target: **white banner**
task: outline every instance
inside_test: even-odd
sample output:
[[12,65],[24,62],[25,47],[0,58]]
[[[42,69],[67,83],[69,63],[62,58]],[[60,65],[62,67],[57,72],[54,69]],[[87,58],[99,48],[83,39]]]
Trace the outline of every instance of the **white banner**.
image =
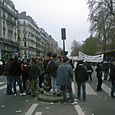
[[98,55],[93,56],[87,55],[81,52],[79,52],[79,60],[83,60],[89,62],[102,62],[103,60],[103,58],[104,54]]

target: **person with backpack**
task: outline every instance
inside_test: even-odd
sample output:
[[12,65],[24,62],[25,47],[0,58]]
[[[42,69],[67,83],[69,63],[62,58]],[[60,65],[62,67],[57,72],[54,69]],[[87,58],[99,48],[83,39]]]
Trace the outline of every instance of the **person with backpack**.
[[80,60],[77,65],[75,69],[75,79],[77,83],[77,90],[78,88],[77,92],[77,96],[80,101],[81,99],[81,86],[82,88],[82,98],[84,102],[86,99],[86,83],[88,76],[88,74],[85,66],[84,65],[82,60]]
[[8,72],[9,71],[11,78],[12,76],[12,81],[14,92],[15,97],[17,95],[16,82],[18,83],[20,91],[20,95],[26,95],[23,89],[21,75],[22,75],[21,64],[18,59],[18,57],[14,57],[14,59],[12,63],[10,64],[9,68]]
[[56,83],[57,73],[57,67],[58,69],[57,62],[57,54],[54,54],[53,53],[52,58],[48,63],[47,67],[47,71],[51,77],[51,83],[53,95],[55,95],[57,91]]

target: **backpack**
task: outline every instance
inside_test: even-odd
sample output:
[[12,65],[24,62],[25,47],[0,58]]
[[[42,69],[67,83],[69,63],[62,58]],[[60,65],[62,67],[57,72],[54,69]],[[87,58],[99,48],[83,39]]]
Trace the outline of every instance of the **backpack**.
[[50,60],[48,63],[47,68],[47,72],[50,73],[55,73],[57,69],[57,68],[56,64],[54,60]]

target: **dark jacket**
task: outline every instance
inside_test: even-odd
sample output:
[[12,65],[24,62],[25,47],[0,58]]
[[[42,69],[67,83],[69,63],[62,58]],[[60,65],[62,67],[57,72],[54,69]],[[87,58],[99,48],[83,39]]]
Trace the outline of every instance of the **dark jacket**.
[[102,73],[103,69],[101,64],[98,64],[96,70],[97,74],[97,78],[102,77]]
[[91,65],[89,64],[87,64],[86,67],[87,67],[87,71],[88,73],[92,73],[93,71],[93,69]]
[[20,76],[22,72],[21,69],[21,63],[17,62],[19,61],[15,61],[11,63],[10,64],[8,68],[8,74],[11,76]]
[[29,74],[30,68],[28,64],[23,64],[22,75],[23,80],[24,79],[28,79],[29,78]]
[[56,77],[58,65],[57,64],[57,60],[55,59],[53,59],[49,61],[47,67],[47,71],[51,76]]
[[110,80],[115,81],[115,65],[111,65],[110,74],[109,73],[110,79]]
[[79,64],[75,69],[75,78],[76,82],[83,82],[87,81],[88,77],[88,74],[86,69],[84,65],[83,64]]

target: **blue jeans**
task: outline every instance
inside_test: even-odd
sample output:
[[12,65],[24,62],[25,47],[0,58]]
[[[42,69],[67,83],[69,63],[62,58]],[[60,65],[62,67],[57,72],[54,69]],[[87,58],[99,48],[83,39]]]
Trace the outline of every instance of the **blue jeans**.
[[53,91],[53,93],[56,93],[56,86],[57,88],[56,83],[56,78],[57,80],[56,76],[51,76],[51,84]]
[[111,95],[114,95],[115,89],[115,81],[111,81],[112,86],[111,91]]
[[70,90],[69,91],[71,102],[74,102],[74,97],[72,89],[71,84],[67,85],[61,85],[61,88],[63,96],[63,101],[66,102],[67,102],[66,93],[66,89]]
[[86,82],[81,83],[83,82],[77,82],[77,90],[78,88],[77,92],[77,96],[80,101],[81,97],[81,86],[82,88],[82,93],[83,91],[82,95],[82,99],[85,100],[86,100]]
[[22,85],[22,81],[20,76],[13,76],[13,85],[14,93],[17,93],[16,86],[16,81],[18,83],[20,91],[20,93],[23,93],[24,91]]

